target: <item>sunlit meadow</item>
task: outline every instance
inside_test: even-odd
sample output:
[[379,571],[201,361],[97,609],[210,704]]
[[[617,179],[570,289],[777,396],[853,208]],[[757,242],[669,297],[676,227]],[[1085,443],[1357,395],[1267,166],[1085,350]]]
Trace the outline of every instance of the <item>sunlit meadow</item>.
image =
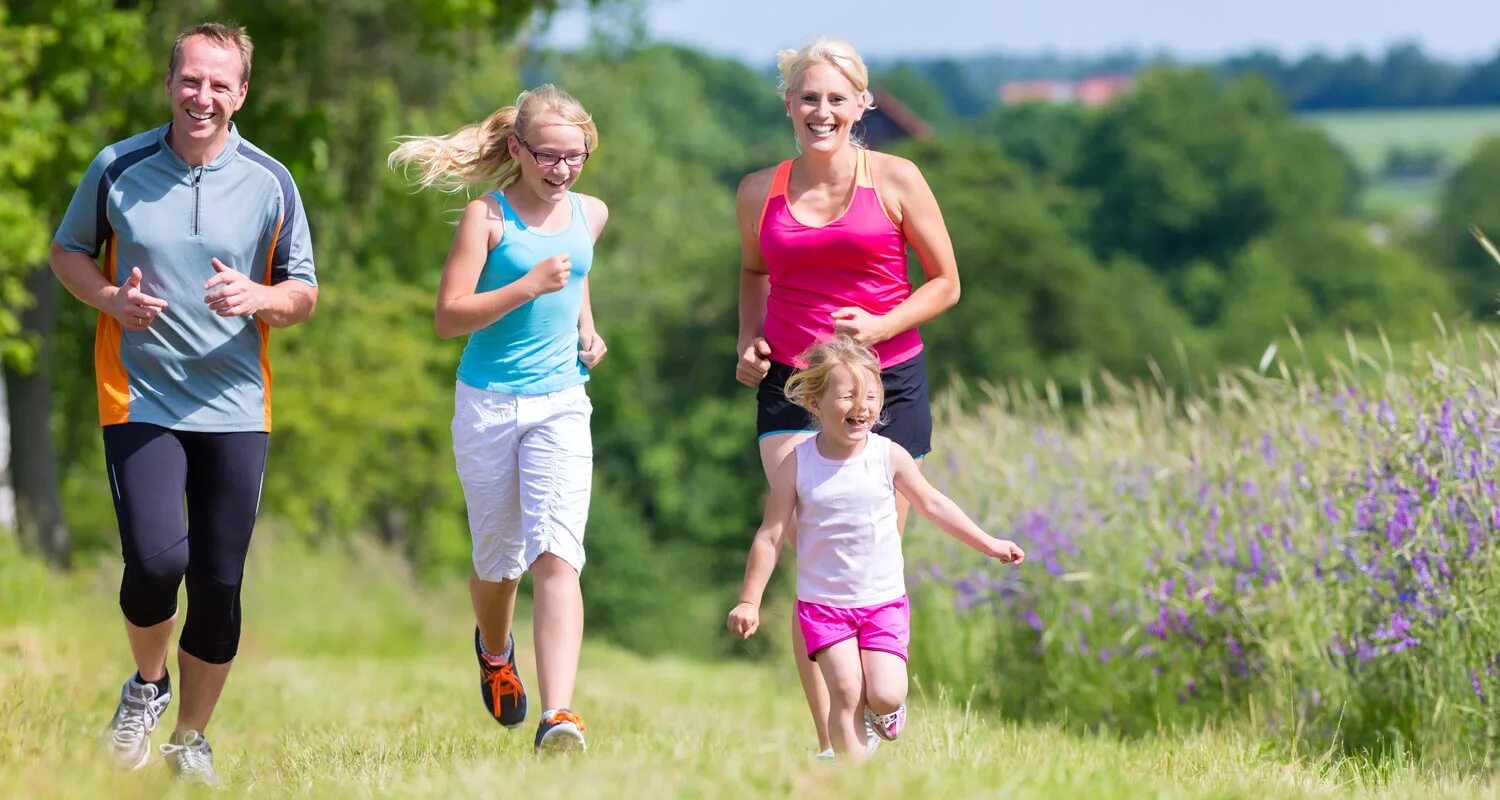
[[1289,352],[1268,351],[1259,369],[1225,377],[1186,398],[1158,385],[1123,386],[1109,381],[1077,411],[1063,411],[1044,392],[998,391],[973,414],[956,418],[942,430],[928,472],[995,533],[1017,539],[1029,553],[1020,570],[999,569],[920,524],[909,533],[908,570],[916,584],[914,672],[953,687],[973,686],[974,699],[1012,717],[1143,735],[1167,726],[1231,720],[1283,753],[1341,752],[1370,758],[1411,757],[1465,769],[1489,765],[1494,755],[1500,679],[1500,511],[1496,485],[1500,454],[1500,349],[1492,331],[1471,328],[1460,334],[1440,329],[1436,344],[1401,353],[1375,342],[1374,353],[1351,341],[1342,358],[1317,369],[1295,340]]

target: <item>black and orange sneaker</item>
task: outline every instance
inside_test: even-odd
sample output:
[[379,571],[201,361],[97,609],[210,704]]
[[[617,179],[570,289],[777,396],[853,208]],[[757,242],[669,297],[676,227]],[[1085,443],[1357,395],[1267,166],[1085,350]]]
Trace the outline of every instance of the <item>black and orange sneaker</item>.
[[474,645],[480,669],[481,694],[486,708],[496,721],[507,728],[517,727],[524,722],[527,712],[527,698],[525,688],[515,667],[514,635],[509,637],[508,646],[510,658],[504,661],[485,652],[481,644],[480,631],[475,627]]
[[541,720],[535,738],[534,748],[537,755],[552,754],[559,754],[587,751],[587,746],[583,733],[587,730],[581,717],[566,707],[545,714]]

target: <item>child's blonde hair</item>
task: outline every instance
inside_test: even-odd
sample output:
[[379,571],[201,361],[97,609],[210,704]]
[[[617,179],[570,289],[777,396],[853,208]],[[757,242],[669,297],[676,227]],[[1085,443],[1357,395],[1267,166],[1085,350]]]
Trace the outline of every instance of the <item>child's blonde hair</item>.
[[512,134],[524,139],[536,119],[546,112],[554,112],[566,123],[579,127],[584,134],[586,151],[593,152],[598,145],[598,132],[592,118],[579,101],[567,92],[549,83],[521,93],[513,105],[498,109],[481,123],[468,125],[444,136],[420,136],[400,137],[402,142],[387,158],[391,168],[416,166],[418,174],[416,181],[422,188],[434,187],[446,192],[464,191],[476,186],[504,189],[519,179],[520,166],[511,155],[508,140]]
[[787,380],[783,391],[788,400],[805,409],[812,410],[812,402],[826,391],[834,367],[841,364],[849,368],[856,381],[858,390],[863,394],[866,380],[873,380],[877,398],[883,408],[884,393],[879,359],[872,351],[856,343],[851,337],[841,334],[834,339],[811,346],[798,357],[807,366],[797,371]]

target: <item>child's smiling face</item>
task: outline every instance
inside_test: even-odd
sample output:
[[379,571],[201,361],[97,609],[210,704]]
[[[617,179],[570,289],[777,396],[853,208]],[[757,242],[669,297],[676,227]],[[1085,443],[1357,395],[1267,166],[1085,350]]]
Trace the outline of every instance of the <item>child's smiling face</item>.
[[879,376],[863,368],[852,368],[845,364],[837,364],[830,370],[824,390],[814,403],[813,412],[818,419],[821,432],[832,437],[835,442],[852,445],[862,442],[879,419],[883,401],[883,390]]

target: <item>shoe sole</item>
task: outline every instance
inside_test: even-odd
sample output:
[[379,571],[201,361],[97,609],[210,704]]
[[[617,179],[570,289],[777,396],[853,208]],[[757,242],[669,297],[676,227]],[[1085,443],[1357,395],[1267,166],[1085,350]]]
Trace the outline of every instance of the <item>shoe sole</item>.
[[535,750],[538,755],[564,754],[587,751],[587,744],[582,734],[576,727],[569,723],[564,723],[549,731],[542,739]]
[[121,769],[127,771],[137,771],[142,769],[150,762],[152,750],[149,746],[133,764],[119,757],[117,753],[111,749],[110,754],[116,765]]

